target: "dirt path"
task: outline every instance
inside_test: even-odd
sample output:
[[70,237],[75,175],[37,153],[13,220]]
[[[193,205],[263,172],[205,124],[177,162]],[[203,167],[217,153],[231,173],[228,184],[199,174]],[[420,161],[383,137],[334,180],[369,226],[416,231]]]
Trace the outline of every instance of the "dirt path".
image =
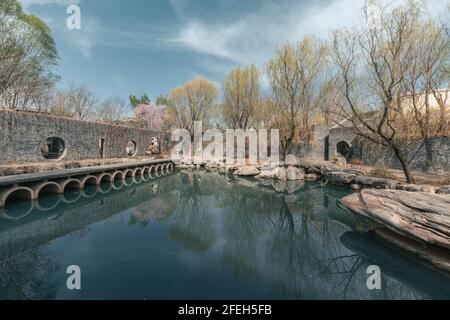
[[[403,170],[391,169],[380,170],[374,167],[362,165],[346,164],[344,168],[350,169],[363,172],[366,176],[374,176],[376,177],[393,179],[403,182],[407,182],[404,175]],[[450,185],[450,172],[445,175],[439,175],[427,173],[419,171],[412,171],[413,176],[416,184],[425,185],[431,185],[435,186]],[[325,164],[331,162],[328,162],[309,158],[305,160],[317,163],[321,163]]]

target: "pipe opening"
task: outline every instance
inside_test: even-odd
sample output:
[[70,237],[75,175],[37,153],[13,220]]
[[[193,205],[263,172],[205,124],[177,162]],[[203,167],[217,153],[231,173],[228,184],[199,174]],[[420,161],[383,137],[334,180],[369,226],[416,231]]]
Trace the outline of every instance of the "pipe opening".
[[105,174],[99,177],[99,182],[100,184],[105,183],[110,183],[114,180],[113,179],[112,175],[108,174]]
[[113,181],[118,180],[122,180],[123,178],[123,172],[119,171],[118,171],[114,173],[113,176]]
[[37,194],[37,198],[39,199],[40,198],[46,197],[61,193],[61,190],[59,185],[55,183],[49,183],[40,188],[40,189]]
[[65,186],[63,192],[65,192],[71,190],[78,190],[82,188],[81,183],[80,181],[76,180],[70,180]]
[[134,176],[133,175],[133,170],[129,169],[125,171],[123,177],[125,178]]
[[4,210],[5,214],[8,218],[17,219],[21,218],[29,214],[33,209],[33,204],[32,197],[33,199],[33,194],[32,190],[24,188],[20,188],[13,191],[9,193],[6,197],[4,201]]
[[62,196],[59,194],[49,194],[51,195],[40,198],[37,199],[37,205],[38,209],[46,211],[55,208],[61,202]]
[[97,185],[97,178],[95,177],[88,177],[88,179],[87,177],[85,181],[84,179],[84,185],[85,187],[89,185]]

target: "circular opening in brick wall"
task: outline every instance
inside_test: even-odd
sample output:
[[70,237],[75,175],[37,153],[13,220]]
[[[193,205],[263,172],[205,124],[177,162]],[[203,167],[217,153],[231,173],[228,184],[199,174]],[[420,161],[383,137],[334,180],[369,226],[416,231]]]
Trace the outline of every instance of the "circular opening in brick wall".
[[65,148],[65,141],[58,137],[49,137],[44,140],[41,144],[41,150],[42,154],[45,159],[53,160],[57,160],[61,158],[64,154]]
[[352,149],[350,145],[346,142],[344,141],[340,141],[337,145],[337,152],[344,157],[348,159],[349,158],[351,157],[352,153]]
[[126,149],[126,153],[128,157],[132,157],[136,155],[137,151],[137,146],[135,141],[131,140],[127,142]]

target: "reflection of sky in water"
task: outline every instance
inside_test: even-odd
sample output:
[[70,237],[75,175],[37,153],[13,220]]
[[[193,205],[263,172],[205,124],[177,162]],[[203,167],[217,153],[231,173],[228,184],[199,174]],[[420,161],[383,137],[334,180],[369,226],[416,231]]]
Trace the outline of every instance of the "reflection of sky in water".
[[[24,204],[15,208],[10,207],[0,220],[0,298],[165,299],[175,298],[240,299],[288,298],[309,299],[390,299],[449,298],[449,281],[411,259],[400,256],[368,234],[357,233],[351,230],[362,230],[368,224],[338,207],[336,200],[346,194],[347,190],[329,187],[323,188],[314,183],[298,183],[287,188],[293,193],[276,194],[271,187],[251,188],[252,181],[229,182],[224,176],[201,173],[176,175],[102,194],[93,189],[71,204],[71,200],[78,198],[78,193],[66,194],[64,200],[54,196],[40,200],[39,207],[21,218]],[[366,268],[372,264],[379,264],[383,273],[383,290],[370,292],[366,287]],[[67,277],[65,270],[71,264],[80,265],[82,273],[82,291],[68,291],[65,286]]]

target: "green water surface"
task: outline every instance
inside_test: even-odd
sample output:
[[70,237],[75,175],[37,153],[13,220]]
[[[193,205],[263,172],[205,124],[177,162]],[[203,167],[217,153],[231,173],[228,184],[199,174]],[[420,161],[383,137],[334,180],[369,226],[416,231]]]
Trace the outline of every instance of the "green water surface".
[[[72,192],[59,196],[44,197],[37,202],[11,205],[2,211],[0,219],[0,299],[7,299],[446,299],[450,298],[450,279],[417,260],[379,241],[367,230],[371,224],[339,207],[339,199],[350,192],[344,188],[322,187],[317,183],[289,182],[269,182],[272,186],[259,186],[252,180],[240,180],[201,171],[192,173],[179,173],[127,187],[120,184],[92,186],[83,192]],[[72,264],[81,268],[81,290],[68,290],[66,283],[68,276],[66,270]],[[369,290],[366,284],[368,277],[367,268],[373,264],[381,267],[381,290]]]

